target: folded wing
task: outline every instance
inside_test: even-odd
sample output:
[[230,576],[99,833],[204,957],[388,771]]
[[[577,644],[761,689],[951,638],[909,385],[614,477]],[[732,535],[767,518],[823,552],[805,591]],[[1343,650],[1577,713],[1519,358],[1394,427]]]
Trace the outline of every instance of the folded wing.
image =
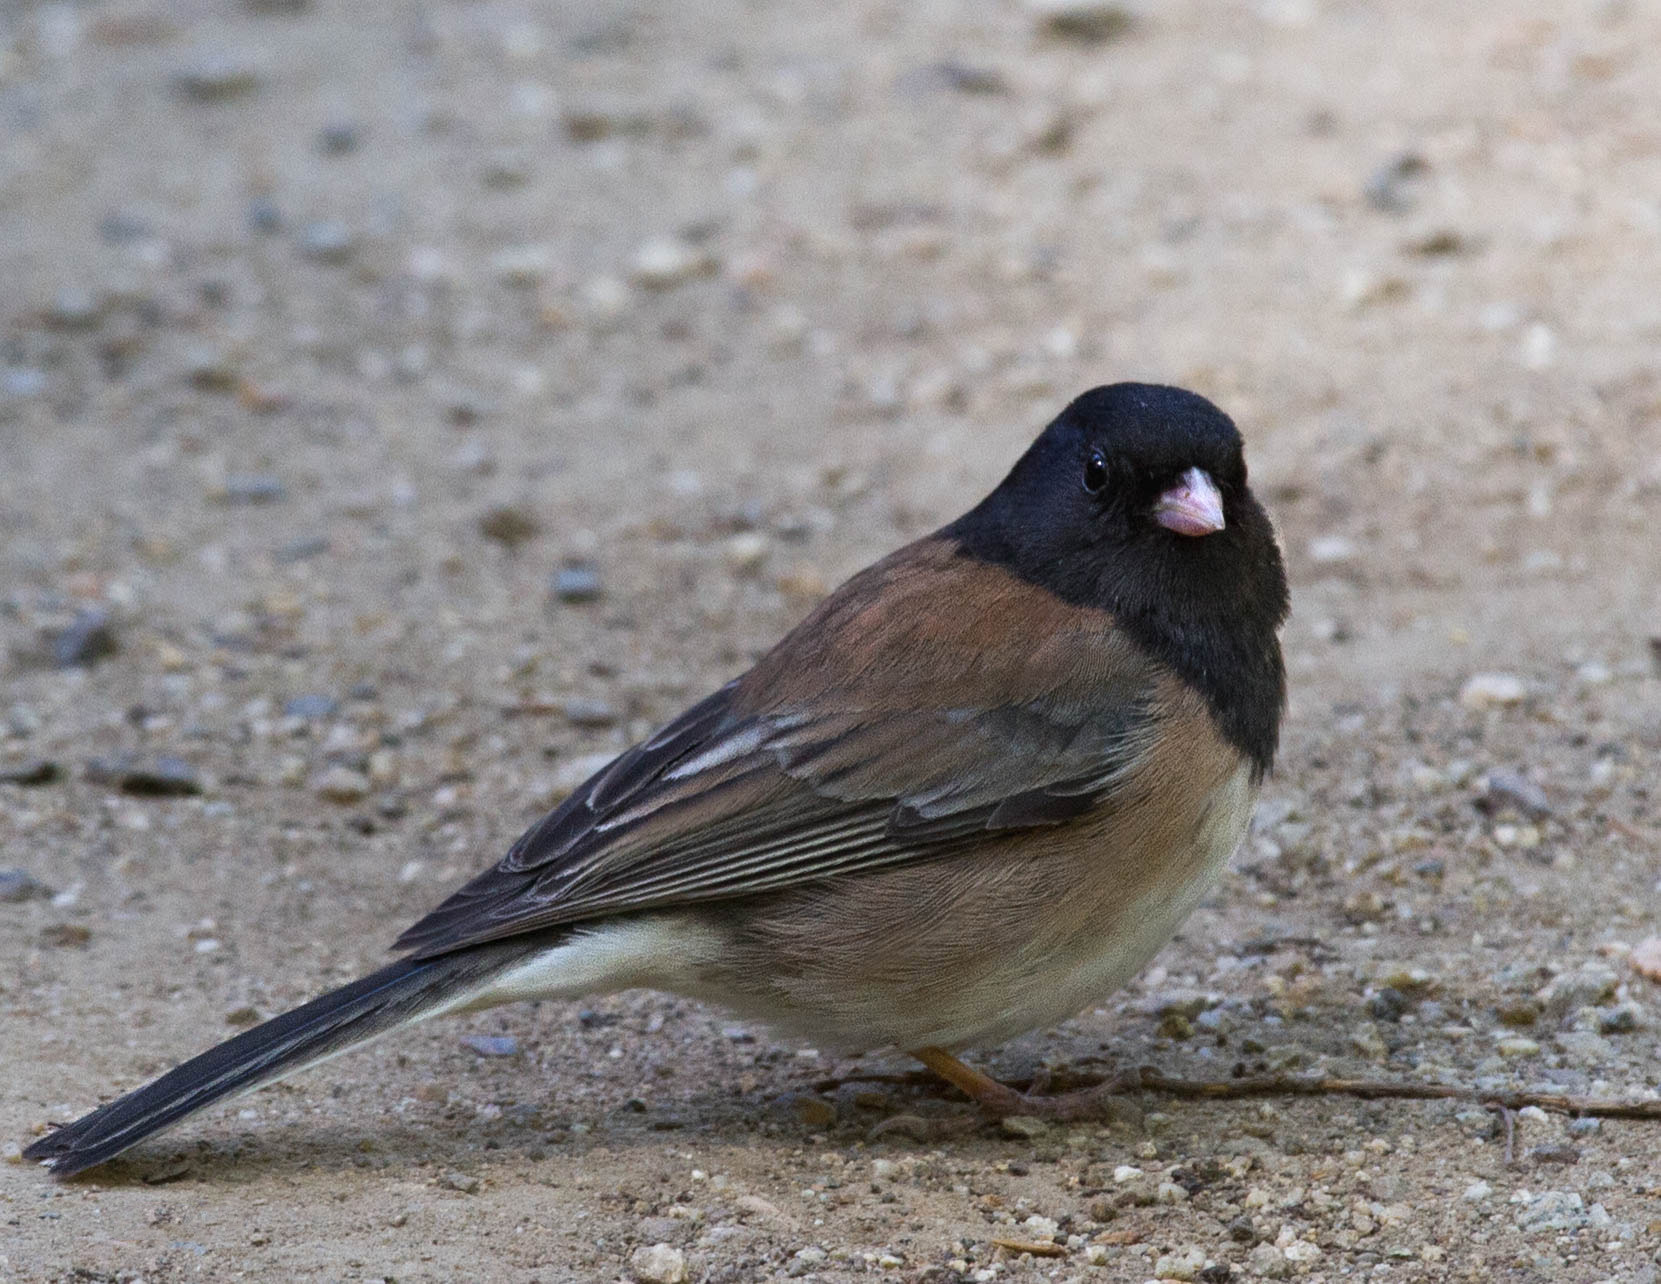
[[[397,945],[422,957],[530,931],[616,914],[726,899],[946,853],[993,831],[1059,823],[1125,796],[1152,742],[1157,716],[1152,669],[1101,613],[1030,600],[1027,585],[939,583],[971,572],[924,542],[852,580],[746,676],[721,689],[603,769],[518,840],[500,864],[471,881],[405,933]],[[919,602],[941,600],[972,591],[987,608],[956,621],[921,612]],[[1023,616],[1014,632],[987,628],[987,610]],[[1056,620],[1032,621],[1033,609],[1064,611]],[[1003,654],[988,654],[988,638],[1005,637]]]

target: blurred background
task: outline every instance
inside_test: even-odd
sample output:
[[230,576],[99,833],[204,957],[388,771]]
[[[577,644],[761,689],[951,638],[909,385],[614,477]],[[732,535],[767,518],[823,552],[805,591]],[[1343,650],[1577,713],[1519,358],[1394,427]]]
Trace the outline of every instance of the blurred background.
[[[1196,1013],[1294,1063],[1646,1091],[1658,1081],[1642,945],[1657,932],[1655,768],[1661,745],[1661,77],[1661,10],[1645,0],[1369,4],[1354,0],[919,0],[507,3],[502,0],[18,0],[0,9],[0,667],[0,932],[18,945],[0,967],[6,1136],[69,1114],[245,1021],[343,978],[609,755],[740,669],[845,575],[975,501],[1074,393],[1125,377],[1192,386],[1235,415],[1294,575],[1287,749],[1237,873],[1141,985],[1097,1014],[1003,1052],[1005,1072],[1100,1051],[1182,1069]],[[524,1183],[656,1171],[683,1123],[764,1204],[725,1240],[638,1226],[664,1214],[564,1193],[596,1229],[551,1242],[552,1279],[619,1270],[634,1242],[668,1237],[707,1278],[752,1278],[815,1248],[806,1270],[1039,1270],[983,1243],[1001,1214],[921,1177],[883,1206],[799,1215],[818,1163],[872,1122],[845,1093],[792,1104],[828,1067],[660,996],[627,996],[587,1010],[476,1019],[520,1051],[493,1061],[441,1031],[318,1073],[199,1127],[194,1171],[231,1205],[300,1182],[293,1217],[331,1218],[339,1250],[404,1278],[476,1265],[453,1231],[511,1230]],[[1303,1104],[1270,1122],[1277,1200],[1341,1134],[1418,1127],[1434,1163],[1373,1151],[1374,1203],[1435,1206],[1412,1221],[1303,1209],[1231,1237],[1241,1183],[1116,1243],[1093,1240],[1086,1169],[1013,1180],[1006,1142],[962,1142],[963,1180],[1076,1227],[1122,1270],[1308,1271],[1280,1226],[1333,1262],[1448,1278],[1434,1254],[1505,1210],[1472,1278],[1515,1260],[1560,1279],[1580,1234],[1618,1245],[1588,1281],[1652,1258],[1656,1232],[1626,1155],[1654,1155],[1648,1134],[1558,1139],[1589,1159],[1564,1177],[1504,1169],[1497,1145],[1444,1113]],[[155,1229],[136,1186],[99,1205],[130,1248],[87,1250],[97,1269],[223,1239],[256,1271],[340,1271],[308,1232]],[[485,1173],[497,1193],[428,1228],[436,1266],[381,1231],[458,1163]],[[1235,1116],[1166,1103],[1179,1135],[1119,1137],[1118,1159],[1199,1163]],[[1544,1186],[1581,1201],[1565,1230],[1520,1225]],[[20,1277],[74,1264],[31,1222]],[[365,1212],[318,1210],[337,1182]],[[358,1161],[404,1175],[365,1192]],[[1437,1200],[1480,1180],[1495,1202]]]

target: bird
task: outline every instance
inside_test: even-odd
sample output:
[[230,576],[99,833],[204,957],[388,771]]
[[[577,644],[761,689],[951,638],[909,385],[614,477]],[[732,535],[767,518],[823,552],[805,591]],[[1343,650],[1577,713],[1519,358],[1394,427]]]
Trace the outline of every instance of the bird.
[[638,987],[674,992],[836,1050],[896,1049],[914,1057],[993,1113],[1068,1113],[1068,1097],[1016,1092],[956,1056],[1059,1022],[1104,999],[1143,969],[1215,882],[1246,833],[1258,791],[1274,762],[1287,694],[1278,634],[1290,604],[1274,526],[1249,487],[1241,432],[1212,401],[1173,386],[1116,382],[1078,395],[1043,429],[999,484],[960,517],[850,577],[749,669],[599,770],[478,874],[400,935],[388,965],[214,1046],[149,1083],[37,1138],[23,1153],[64,1179],[94,1168],[188,1116],[425,1019],[522,1000],[565,999]]

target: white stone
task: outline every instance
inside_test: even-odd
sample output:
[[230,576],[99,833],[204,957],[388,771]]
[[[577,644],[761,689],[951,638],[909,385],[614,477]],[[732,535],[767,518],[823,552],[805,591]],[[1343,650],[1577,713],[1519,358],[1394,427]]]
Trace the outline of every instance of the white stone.
[[696,277],[712,274],[718,266],[713,255],[676,237],[658,237],[647,241],[637,249],[630,263],[630,277],[640,287],[656,290],[670,289]]
[[1465,708],[1473,710],[1483,710],[1499,706],[1511,706],[1519,703],[1526,697],[1527,689],[1523,679],[1513,674],[1501,673],[1477,673],[1467,680],[1459,694],[1459,701]]
[[1342,534],[1327,534],[1312,539],[1307,547],[1310,560],[1319,564],[1330,564],[1348,561],[1354,558],[1358,550],[1354,542]]
[[682,1251],[664,1242],[637,1249],[631,1257],[630,1268],[636,1280],[643,1284],[685,1284],[688,1277],[685,1257]]
[[724,551],[726,560],[731,568],[741,574],[751,574],[758,570],[769,554],[771,546],[768,536],[760,531],[746,531],[734,535],[728,540]]
[[535,288],[547,278],[553,260],[547,246],[532,244],[506,247],[491,257],[491,272],[500,284],[516,288]]

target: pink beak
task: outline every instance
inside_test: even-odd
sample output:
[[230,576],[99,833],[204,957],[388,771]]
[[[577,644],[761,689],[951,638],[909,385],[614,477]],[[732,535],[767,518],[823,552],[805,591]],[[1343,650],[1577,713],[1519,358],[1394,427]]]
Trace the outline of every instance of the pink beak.
[[1198,537],[1222,531],[1225,526],[1222,497],[1214,481],[1208,473],[1196,467],[1184,473],[1178,485],[1163,493],[1155,507],[1155,519],[1159,524],[1180,535]]

